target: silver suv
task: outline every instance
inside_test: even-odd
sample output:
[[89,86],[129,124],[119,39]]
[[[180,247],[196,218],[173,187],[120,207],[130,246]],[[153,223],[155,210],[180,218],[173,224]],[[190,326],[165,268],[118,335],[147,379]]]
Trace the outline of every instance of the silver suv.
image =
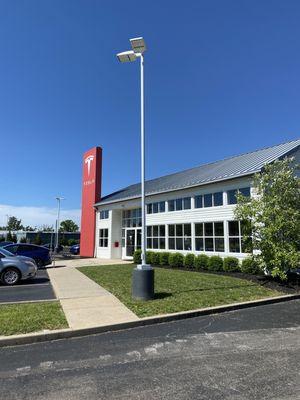
[[30,258],[23,256],[16,256],[8,251],[0,247],[0,281],[5,285],[14,285],[20,281],[26,279],[35,277],[37,270],[37,266],[34,260]]

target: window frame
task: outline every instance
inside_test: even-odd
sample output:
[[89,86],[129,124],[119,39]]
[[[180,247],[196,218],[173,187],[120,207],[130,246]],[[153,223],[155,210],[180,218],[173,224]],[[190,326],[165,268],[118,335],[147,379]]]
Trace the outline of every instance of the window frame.
[[123,210],[122,215],[122,228],[134,228],[141,227],[142,223],[141,210],[141,208],[137,208],[133,209]]
[[[244,250],[243,245],[244,247],[243,240],[244,236],[242,227],[243,221],[237,220],[229,220],[228,222],[227,220],[228,226],[228,247],[229,253],[238,254],[249,254],[243,251]],[[238,235],[234,235],[230,234],[230,223],[232,223],[233,222],[238,224]],[[239,245],[239,251],[232,251],[230,246],[231,242],[230,238],[235,240],[238,239]],[[247,238],[251,239],[251,235]]]
[[[185,196],[185,197],[173,199],[168,200],[168,212],[183,211],[192,209],[192,200],[191,202],[192,197],[190,196]],[[188,206],[187,204],[188,202]]]
[[[165,250],[166,248],[166,225],[162,224],[158,225],[147,225],[146,230],[146,248],[150,250]],[[157,240],[157,247],[154,247],[154,242],[156,242]],[[165,246],[161,246],[161,241],[163,241]],[[162,227],[164,231],[164,234],[162,234]],[[156,230],[157,230],[157,234],[154,234]]]
[[[194,241],[195,251],[198,252],[224,253],[225,253],[225,236],[224,221],[207,221],[205,222],[195,222],[194,225]],[[223,235],[216,235],[216,224],[222,224],[223,228]],[[216,244],[218,240],[223,240],[223,250],[218,250],[216,249],[217,245]],[[204,226],[209,224],[212,224],[212,234],[206,234],[206,226]],[[212,243],[212,250],[207,250],[206,246],[206,242],[208,242],[208,240],[213,242]],[[202,225],[202,235],[197,234],[197,225]],[[197,242],[201,243],[202,240],[202,249],[199,249]]]
[[102,220],[109,219],[109,210],[100,210],[99,215],[99,219]]
[[[237,203],[237,194],[239,193],[243,194],[246,198],[251,198],[251,187],[249,186],[243,186],[245,187],[241,187],[234,189],[228,190],[227,193],[227,204],[230,205],[236,205]],[[231,193],[232,193],[234,198],[235,198],[234,202],[232,202],[230,201]],[[249,196],[246,195],[241,192],[246,190],[249,191]]]
[[[192,230],[192,223],[182,223],[178,224],[168,224],[168,250],[185,251],[192,251],[192,237],[193,239]],[[170,246],[171,241],[174,242],[174,246]],[[174,233],[174,235],[171,234],[170,230],[171,228]],[[186,231],[189,231],[189,234],[186,234]],[[177,245],[181,243],[183,245]],[[177,234],[177,231],[179,233],[181,234]],[[186,243],[189,242],[189,245]]]
[[107,228],[99,228],[99,238],[98,247],[103,248],[107,248],[110,246],[108,245],[109,239],[109,229]]
[[[146,213],[149,214],[154,214],[161,213],[165,212],[165,201],[158,201],[156,202],[148,203],[146,206]],[[153,210],[157,209],[156,210],[156,211]]]

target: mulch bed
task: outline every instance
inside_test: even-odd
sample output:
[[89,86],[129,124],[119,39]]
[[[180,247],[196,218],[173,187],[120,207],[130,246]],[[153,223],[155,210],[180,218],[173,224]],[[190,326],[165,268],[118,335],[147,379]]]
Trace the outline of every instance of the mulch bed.
[[285,294],[296,294],[300,293],[300,282],[288,281],[284,282],[265,275],[252,275],[239,272],[212,271],[205,270],[201,269],[197,270],[189,268],[183,268],[166,266],[154,265],[155,268],[172,269],[190,271],[196,273],[205,273],[219,275],[228,276],[248,280],[257,284],[273,290],[276,290]]

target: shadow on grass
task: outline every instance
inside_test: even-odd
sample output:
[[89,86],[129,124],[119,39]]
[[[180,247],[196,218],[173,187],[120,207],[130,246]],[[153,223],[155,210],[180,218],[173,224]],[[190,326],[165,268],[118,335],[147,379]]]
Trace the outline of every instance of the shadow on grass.
[[156,294],[155,292],[154,299],[155,300],[157,300],[167,298],[172,296],[173,295],[172,293],[164,292],[157,292]]
[[165,295],[159,298],[161,298],[168,297],[173,295],[178,294],[193,292],[200,292],[216,290],[237,289],[242,289],[250,287],[254,287],[258,285],[252,284],[248,284],[250,285],[246,285],[226,286],[216,287],[204,288],[200,288],[190,289],[179,291],[174,291],[171,293],[167,293],[161,292],[163,293],[157,293],[160,295]]

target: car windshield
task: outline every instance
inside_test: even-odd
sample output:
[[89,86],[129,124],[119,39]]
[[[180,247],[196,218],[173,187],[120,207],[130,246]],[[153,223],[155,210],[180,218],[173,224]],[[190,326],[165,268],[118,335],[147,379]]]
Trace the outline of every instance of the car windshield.
[[0,250],[0,254],[1,253],[6,256],[10,256],[11,258],[11,256],[15,257],[15,255],[9,251],[3,248],[1,248]]

